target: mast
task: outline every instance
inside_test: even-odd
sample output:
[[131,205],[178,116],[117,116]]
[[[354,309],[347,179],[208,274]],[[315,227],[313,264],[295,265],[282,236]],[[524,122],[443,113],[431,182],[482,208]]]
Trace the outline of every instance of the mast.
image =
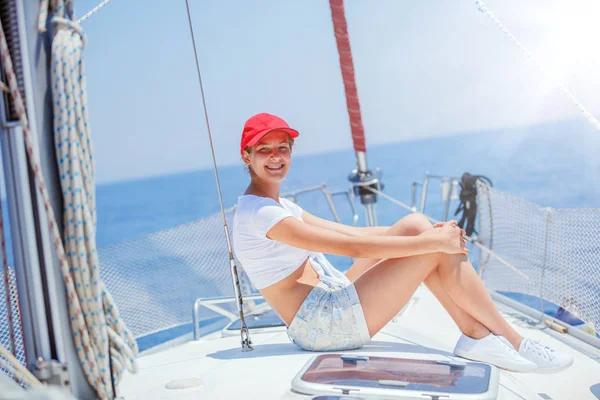
[[[58,263],[47,228],[48,222],[43,210],[44,205],[35,187],[32,170],[28,167],[23,135],[23,127],[13,112],[10,96],[2,96],[2,116],[3,128],[1,140],[7,191],[15,267],[23,324],[23,334],[26,350],[27,366],[40,380],[69,388],[76,397],[82,399],[96,398],[85,378],[73,343],[69,335],[70,326],[65,288]],[[39,36],[37,30],[39,3],[10,0],[2,4],[2,24],[11,51],[18,59],[14,66],[21,92],[26,101],[31,139],[39,144],[42,168],[54,214],[62,221],[62,203],[55,156],[52,126],[52,110],[49,84],[50,38]]]
[[330,5],[337,47],[340,60],[340,64],[343,80],[352,136],[356,159],[356,168],[351,173],[348,178],[352,184],[355,195],[360,197],[361,202],[365,208],[367,225],[372,226],[378,225],[375,205],[378,196],[369,188],[381,190],[382,186],[380,180],[381,173],[379,170],[371,171],[368,167],[366,152],[366,143],[357,89],[350,43],[347,27],[343,0],[330,0]]

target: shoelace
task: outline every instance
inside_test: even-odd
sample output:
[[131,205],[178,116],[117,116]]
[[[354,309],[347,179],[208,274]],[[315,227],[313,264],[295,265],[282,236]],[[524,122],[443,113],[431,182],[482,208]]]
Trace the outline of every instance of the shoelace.
[[518,355],[518,353],[514,348],[510,342],[504,337],[502,336],[498,336],[494,335],[494,338],[507,348],[512,355]]
[[525,339],[523,345],[524,351],[529,351],[530,349],[536,353],[540,356],[551,361],[554,359],[554,350],[549,347],[544,345],[536,340],[529,339]]

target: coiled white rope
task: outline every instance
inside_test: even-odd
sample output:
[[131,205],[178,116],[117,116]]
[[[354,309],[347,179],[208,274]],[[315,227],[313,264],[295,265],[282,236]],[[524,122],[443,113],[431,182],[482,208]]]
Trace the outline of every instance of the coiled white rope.
[[0,52],[14,103],[22,125],[26,149],[37,187],[42,198],[67,291],[68,307],[74,344],[86,378],[100,399],[114,398],[113,383],[116,388],[125,367],[132,372],[137,372],[137,343],[120,318],[115,304],[100,278],[95,239],[96,222],[93,162],[92,150],[86,104],[86,91],[82,55],[84,44],[81,27],[63,16],[72,16],[72,1],[52,0],[50,4],[56,15],[53,20],[56,32],[52,47],[52,90],[53,94],[55,141],[63,192],[65,233],[63,245],[40,167],[39,150],[31,139],[26,111],[19,90],[4,33],[0,23]]
[[119,316],[117,308],[100,278],[98,257],[95,243],[96,225],[94,174],[91,135],[87,110],[86,80],[84,75],[83,50],[85,42],[80,24],[62,17],[58,11],[52,20],[56,30],[52,46],[51,83],[53,93],[55,142],[64,204],[64,238],[67,256],[74,277],[76,293],[81,300],[81,309],[91,338],[96,360],[97,372],[87,377],[90,381],[102,379],[103,391],[113,398],[110,376],[109,359],[112,364],[113,377],[118,384],[126,367],[131,373],[137,370],[135,356],[138,350],[136,341]]
[[64,239],[66,253],[74,280],[76,293],[81,300],[81,309],[90,335],[97,368],[93,375],[87,376],[90,381],[101,379],[103,390],[112,397],[109,362],[109,344],[114,380],[119,383],[124,367],[133,372],[138,369],[135,360],[137,344],[119,316],[111,297],[100,278],[98,257],[95,242],[96,220],[94,176],[92,146],[87,108],[86,84],[82,55],[85,44],[79,24],[60,17],[53,17],[52,22],[57,27],[53,42],[51,67],[52,73],[51,84],[53,93],[55,142],[64,204]]
[[536,58],[501,22],[481,0],[476,0],[475,2],[479,10],[490,18],[531,61],[552,81],[581,112],[586,119],[597,129],[600,130],[600,123],[583,105],[563,84],[556,79],[550,71],[539,62]]
[[30,387],[41,387],[44,385],[29,371],[9,352],[2,346],[0,346],[0,356],[4,357],[6,361],[0,358],[0,367],[10,374],[20,383],[26,384]]

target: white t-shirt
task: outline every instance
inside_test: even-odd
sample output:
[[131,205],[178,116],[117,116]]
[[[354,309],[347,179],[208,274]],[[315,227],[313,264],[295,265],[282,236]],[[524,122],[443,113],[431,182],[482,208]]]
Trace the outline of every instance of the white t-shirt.
[[281,198],[279,203],[270,198],[248,195],[238,197],[238,204],[233,221],[233,247],[235,256],[239,260],[254,286],[259,289],[265,288],[282,280],[296,270],[310,257],[312,265],[322,281],[331,287],[343,287],[351,284],[345,275],[335,269],[321,253],[315,253],[288,245],[284,243],[269,239],[266,234],[275,224],[288,217],[292,217],[302,221],[302,208],[287,199]]

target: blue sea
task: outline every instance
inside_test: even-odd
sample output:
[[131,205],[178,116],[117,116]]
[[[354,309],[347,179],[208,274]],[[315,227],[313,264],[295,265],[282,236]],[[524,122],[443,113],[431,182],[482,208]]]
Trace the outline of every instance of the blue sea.
[[[597,156],[600,146],[600,134],[587,126],[584,121],[568,121],[537,126],[480,132],[473,132],[420,140],[375,145],[367,143],[369,167],[383,170],[384,192],[410,205],[412,182],[422,182],[426,173],[459,177],[465,172],[488,176],[496,188],[545,207],[564,208],[600,208],[600,162]],[[97,244],[99,248],[181,225],[220,211],[213,170],[203,170],[97,185]],[[282,193],[326,183],[330,191],[349,190],[347,176],[355,166],[353,149],[339,151],[294,157],[289,175],[282,185]],[[241,165],[219,167],[224,206],[228,208],[235,204],[249,182],[249,177]],[[406,214],[404,210],[384,199],[378,199],[377,211],[380,225],[390,225]],[[314,214],[331,219],[332,215],[321,197],[308,195],[297,199],[300,205]],[[438,186],[433,185],[425,212],[438,220],[442,218],[443,206]],[[350,207],[339,197],[336,202],[344,223],[351,223]],[[348,258],[332,257],[333,263],[343,271],[350,266]],[[529,296],[511,296],[538,308],[540,301]],[[363,208],[357,203],[360,227],[364,225]],[[547,303],[546,310],[551,313],[557,310],[556,306]],[[458,203],[454,201],[450,208],[452,218]],[[199,297],[212,297],[214,293],[198,293]],[[157,343],[144,343],[147,348]]]
[[[531,127],[471,133],[406,142],[368,145],[368,162],[371,169],[378,168],[382,170],[386,193],[406,203],[410,203],[412,182],[422,182],[426,173],[459,177],[465,172],[488,176],[497,188],[545,207],[564,208],[600,208],[600,133],[587,126],[585,121],[568,121]],[[210,169],[101,185],[97,186],[97,201],[98,219],[97,242],[99,247],[134,238],[189,222],[220,210],[213,170]],[[353,149],[340,151],[297,157],[293,158],[290,172],[282,185],[282,193],[325,183],[331,191],[349,189],[347,177],[356,164]],[[219,172],[224,204],[226,208],[235,204],[248,185],[249,177],[241,165],[220,167]],[[379,203],[379,224],[392,224],[401,216],[400,209],[382,199]],[[442,203],[432,196],[433,204],[425,211],[439,219],[442,215]],[[307,210],[326,213],[322,216],[332,218],[325,210]],[[360,209],[361,218],[359,224],[365,223]],[[455,209],[458,204],[453,203],[450,209]]]

